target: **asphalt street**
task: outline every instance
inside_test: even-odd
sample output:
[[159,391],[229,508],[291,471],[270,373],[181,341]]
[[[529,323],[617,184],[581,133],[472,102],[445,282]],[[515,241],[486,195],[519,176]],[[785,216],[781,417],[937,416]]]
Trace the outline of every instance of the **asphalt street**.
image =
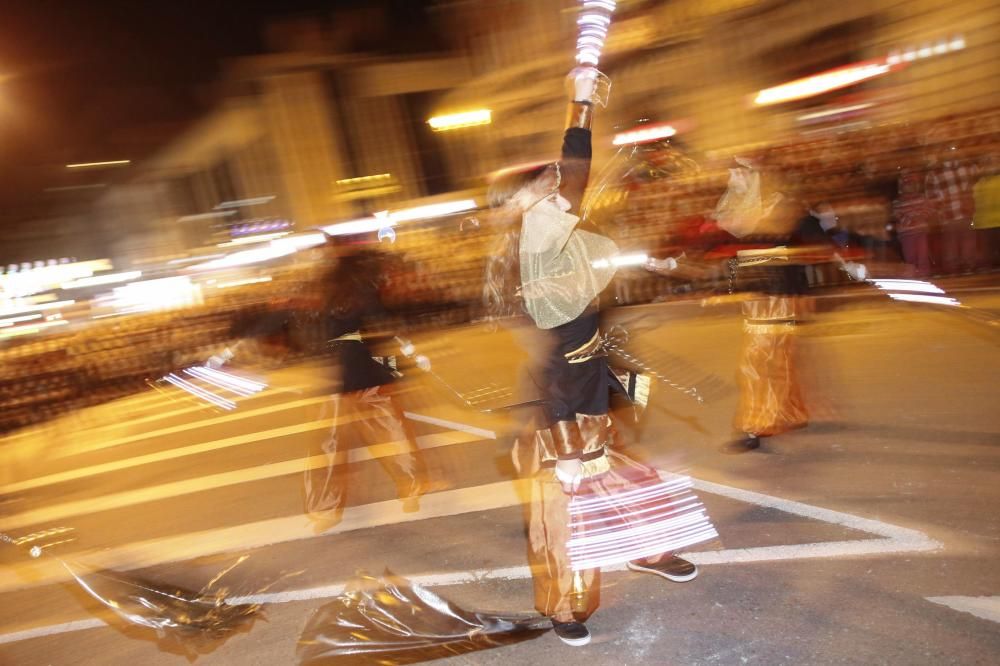
[[[707,387],[704,405],[662,382],[654,386],[650,408],[626,435],[634,452],[664,469],[689,472],[722,537],[687,554],[702,567],[698,578],[684,585],[614,569],[605,576],[601,608],[589,623],[595,642],[584,648],[565,647],[552,635],[450,659],[455,664],[549,664],[577,658],[592,664],[989,664],[1000,651],[1000,414],[997,410],[1000,330],[983,322],[1000,310],[1000,292],[984,287],[962,295],[976,313],[868,298],[825,298],[814,320],[800,329],[802,377],[811,413],[810,427],[766,441],[762,449],[742,456],[723,456],[717,449],[731,434],[741,320],[732,302],[651,305],[617,310],[611,316],[630,330],[629,350],[678,382]],[[225,578],[230,597],[263,601],[265,618],[197,660],[203,664],[294,664],[301,631],[315,610],[333,602],[355,571],[394,571],[467,608],[529,612],[532,606],[520,490],[508,464],[508,416],[471,407],[455,397],[486,386],[503,403],[500,388],[514,384],[523,356],[516,333],[468,326],[415,336],[416,348],[431,359],[435,377],[411,368],[401,384],[401,398],[436,484],[415,513],[406,513],[380,463],[399,450],[391,444],[352,451],[349,504],[342,523],[318,535],[303,514],[302,479],[309,444],[329,432],[330,370],[318,362],[262,371],[269,387],[225,414],[174,394],[149,391],[1,439],[0,532],[16,537],[65,525],[68,539],[34,560],[18,547],[0,545],[0,664],[184,664],[188,659],[157,644],[151,631],[122,626],[82,593],[57,558],[75,563],[80,571],[110,568],[164,584],[196,589],[239,560]]]

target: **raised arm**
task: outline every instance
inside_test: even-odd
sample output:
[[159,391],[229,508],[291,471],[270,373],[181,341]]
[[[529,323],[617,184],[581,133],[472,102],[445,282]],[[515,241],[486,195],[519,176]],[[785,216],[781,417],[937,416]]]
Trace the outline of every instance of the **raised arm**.
[[570,99],[567,112],[566,129],[563,140],[560,165],[561,177],[560,194],[570,202],[572,211],[579,211],[589,177],[592,155],[592,143],[591,128],[595,103],[605,105],[610,84],[606,76],[593,67],[576,68],[567,76],[567,90]]

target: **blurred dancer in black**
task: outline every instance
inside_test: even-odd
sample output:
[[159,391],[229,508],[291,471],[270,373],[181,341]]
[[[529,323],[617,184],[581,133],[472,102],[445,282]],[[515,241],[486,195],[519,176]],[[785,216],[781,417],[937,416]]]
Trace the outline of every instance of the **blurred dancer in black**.
[[330,404],[334,421],[328,438],[311,451],[310,461],[324,461],[320,466],[312,462],[305,476],[305,499],[307,511],[319,532],[339,523],[346,502],[348,458],[351,449],[379,444],[398,448],[390,455],[376,458],[394,482],[405,512],[418,511],[418,501],[426,481],[426,470],[413,434],[392,394],[397,373],[389,365],[390,359],[373,355],[369,337],[386,314],[379,295],[379,284],[382,275],[380,254],[375,251],[348,245],[338,249],[330,240],[331,254],[336,254],[335,263],[321,281],[321,308],[325,321],[327,344],[334,360],[333,368],[339,373],[339,391],[332,396]]
[[[243,339],[267,336],[286,330],[296,316],[308,313],[311,320],[318,319],[327,352],[332,358],[331,368],[337,389],[320,418],[332,417],[333,423],[328,437],[320,442],[310,442],[304,481],[305,510],[317,532],[322,532],[339,523],[347,500],[350,450],[376,445],[394,448],[375,457],[392,479],[404,512],[419,511],[419,498],[426,486],[426,469],[414,436],[393,394],[393,384],[399,374],[389,365],[392,359],[375,356],[371,347],[373,335],[386,319],[379,288],[383,275],[381,253],[363,246],[357,237],[348,240],[328,238],[325,250],[330,266],[306,293],[289,294],[289,304],[258,318],[243,335]],[[242,342],[210,359],[208,365],[215,366],[228,362]]]

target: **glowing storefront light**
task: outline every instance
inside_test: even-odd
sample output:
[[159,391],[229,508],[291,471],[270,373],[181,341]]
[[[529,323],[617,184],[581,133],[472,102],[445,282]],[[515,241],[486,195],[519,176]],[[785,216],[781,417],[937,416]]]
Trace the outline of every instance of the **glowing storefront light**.
[[883,75],[891,71],[892,67],[887,61],[873,61],[847,66],[759,91],[753,102],[760,106],[775,104],[806,98],[853,85],[872,78]]
[[201,302],[200,288],[191,282],[188,276],[178,276],[137,282],[115,288],[111,303],[118,311],[140,312],[190,306]]
[[491,124],[492,120],[491,111],[488,109],[479,109],[470,111],[452,114],[433,117],[427,121],[433,131],[444,131],[468,127]]

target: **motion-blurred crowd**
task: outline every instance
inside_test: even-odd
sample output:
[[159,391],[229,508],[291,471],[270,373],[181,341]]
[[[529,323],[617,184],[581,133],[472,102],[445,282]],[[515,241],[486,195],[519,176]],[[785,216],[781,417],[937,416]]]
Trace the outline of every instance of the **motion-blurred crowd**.
[[[993,270],[1000,266],[1000,110],[992,110],[926,122],[865,128],[747,149],[736,154],[749,155],[818,221],[831,240],[896,277],[925,277]],[[178,310],[143,313],[92,321],[87,326],[71,326],[45,336],[6,342],[0,349],[0,432],[19,428],[71,409],[103,402],[142,389],[146,383],[180,367],[200,362],[238,336],[250,320],[279,301],[298,314],[288,322],[283,333],[254,351],[267,358],[321,354],[325,343],[310,301],[310,282],[323,273],[315,259],[299,257],[292,266],[273,268],[271,281],[209,293],[202,304]],[[400,230],[397,243],[376,246],[386,256],[382,297],[394,330],[463,323],[480,317],[483,267],[493,241],[489,226],[472,216]],[[714,209],[725,189],[734,151],[722,156],[692,156],[675,169],[677,146],[663,145],[663,163],[653,145],[642,156],[652,166],[643,176],[612,183],[602,194],[602,204],[614,214],[601,220],[623,250],[674,257],[720,232],[711,224]],[[665,279],[637,269],[620,273],[613,293],[618,304],[631,304],[728,290],[726,254],[720,252],[693,277]],[[840,271],[811,272],[811,287],[820,288],[848,280]]]

